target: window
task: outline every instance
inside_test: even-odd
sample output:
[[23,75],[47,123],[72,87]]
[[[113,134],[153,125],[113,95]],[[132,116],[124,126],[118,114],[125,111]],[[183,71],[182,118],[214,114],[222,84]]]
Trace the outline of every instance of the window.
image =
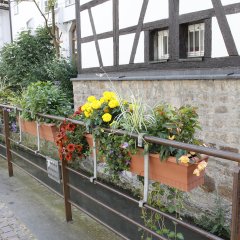
[[73,23],[73,27],[71,33],[72,47],[71,45],[72,49],[72,58],[75,63],[77,63],[77,34],[76,27],[76,23]]
[[[50,9],[48,0],[44,0],[44,11],[45,13],[49,13]],[[58,4],[56,0],[54,8],[56,9],[58,6]]]
[[167,30],[161,30],[159,31],[155,31],[153,34],[153,58],[152,60],[156,61],[164,59],[168,59],[169,58],[168,47],[168,36],[169,31]]
[[69,6],[75,4],[75,0],[66,0],[65,2],[65,6]]
[[196,24],[190,25],[188,27],[188,57],[193,57],[204,56],[204,29],[204,23],[198,23],[200,24]]

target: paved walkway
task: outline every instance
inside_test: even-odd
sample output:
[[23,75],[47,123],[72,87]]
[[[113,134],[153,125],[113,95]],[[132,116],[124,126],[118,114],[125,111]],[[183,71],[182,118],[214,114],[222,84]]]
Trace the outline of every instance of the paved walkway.
[[0,200],[0,240],[33,240],[37,239],[33,236],[28,228],[18,220],[17,220],[12,211],[10,211],[8,207],[2,202]]
[[68,223],[65,220],[63,199],[43,186],[35,180],[14,167],[14,176],[10,178],[8,176],[6,161],[0,159],[0,240],[82,240],[120,240],[120,238],[106,228],[75,208],[73,208],[73,221]]

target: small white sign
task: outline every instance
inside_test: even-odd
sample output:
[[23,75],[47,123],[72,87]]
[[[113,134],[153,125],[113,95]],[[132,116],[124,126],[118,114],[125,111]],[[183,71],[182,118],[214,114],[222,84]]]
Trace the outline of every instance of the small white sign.
[[60,183],[60,176],[59,163],[58,161],[53,159],[49,157],[46,157],[47,168],[48,176],[48,177],[57,182]]

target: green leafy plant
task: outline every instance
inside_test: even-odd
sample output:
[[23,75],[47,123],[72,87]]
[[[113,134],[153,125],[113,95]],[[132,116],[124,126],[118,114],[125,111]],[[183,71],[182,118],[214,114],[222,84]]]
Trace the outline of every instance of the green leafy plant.
[[[200,144],[194,137],[196,130],[201,129],[199,124],[198,115],[196,111],[196,108],[188,105],[178,108],[174,107],[169,104],[162,104],[157,106],[154,110],[155,116],[155,124],[151,126],[149,130],[149,134],[158,137],[171,140],[175,140],[181,142],[187,143]],[[162,160],[166,159],[170,156],[174,156],[178,159],[183,155],[187,155],[187,151],[168,146],[153,144],[150,147],[150,152],[155,153],[159,153]]]
[[[68,116],[72,112],[71,105],[66,96],[64,92],[50,82],[36,82],[29,85],[27,89],[23,91],[22,98],[20,104],[23,110],[22,113],[22,117],[27,120],[37,120],[37,113],[50,114],[60,116]],[[54,121],[48,120],[49,123]],[[44,119],[39,119],[44,121]]]
[[[181,211],[183,207],[182,202],[183,197],[183,193],[179,190],[162,185],[158,183],[154,183],[153,188],[148,197],[148,204],[161,211],[170,213],[171,214],[175,214],[175,217],[181,219]],[[177,231],[177,224],[174,222],[170,223],[170,222],[166,223],[165,218],[157,212],[153,211],[143,208],[142,211],[142,217],[145,226],[146,226],[160,235],[165,237],[166,239],[183,240],[185,239],[182,233]],[[144,231],[143,231],[142,235],[142,239],[146,239],[151,240],[153,239],[152,235]]]
[[226,225],[227,220],[226,222],[225,210],[223,206],[222,205],[221,199],[218,195],[215,201],[215,205],[213,213],[209,214],[202,214],[200,218],[199,219],[195,219],[194,222],[199,226],[203,228],[213,234],[223,238],[227,240],[230,239],[230,230],[229,226]]
[[40,28],[36,30],[36,35],[31,35],[29,31],[22,32],[19,36],[13,43],[7,44],[3,47],[0,53],[1,57],[0,64],[0,77],[6,79],[6,83],[11,85],[16,88],[27,87],[31,82],[32,75],[35,69],[39,68],[48,60],[54,58],[54,50],[53,46],[50,42],[51,39],[46,29],[44,28]]

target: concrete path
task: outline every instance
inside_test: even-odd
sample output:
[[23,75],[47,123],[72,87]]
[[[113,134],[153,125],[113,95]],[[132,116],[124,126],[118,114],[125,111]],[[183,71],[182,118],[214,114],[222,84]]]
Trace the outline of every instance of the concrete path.
[[6,161],[0,159],[0,240],[82,240],[120,240],[120,238],[101,225],[96,222],[83,213],[74,208],[73,209],[73,217],[74,221],[67,223],[65,221],[63,199],[58,196],[24,173],[16,168],[14,168],[14,177],[9,178],[6,166],[7,166]]

